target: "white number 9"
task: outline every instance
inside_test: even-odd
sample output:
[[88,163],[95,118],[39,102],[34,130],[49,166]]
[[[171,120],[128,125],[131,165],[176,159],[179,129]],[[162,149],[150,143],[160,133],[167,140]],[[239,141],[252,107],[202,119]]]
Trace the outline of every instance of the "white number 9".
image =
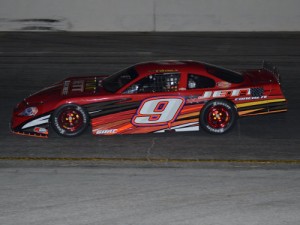
[[175,96],[173,97],[174,96],[166,98],[167,97],[159,98],[150,98],[143,101],[136,114],[132,119],[132,123],[137,126],[158,125],[165,125],[169,123],[174,121],[182,108],[185,102],[184,98]]

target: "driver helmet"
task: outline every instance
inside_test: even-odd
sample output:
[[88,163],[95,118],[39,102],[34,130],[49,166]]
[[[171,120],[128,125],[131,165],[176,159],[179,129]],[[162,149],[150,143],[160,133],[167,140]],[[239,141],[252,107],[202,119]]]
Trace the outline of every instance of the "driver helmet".
[[193,89],[196,88],[196,83],[194,79],[193,78],[189,78],[188,81],[188,87],[189,89]]

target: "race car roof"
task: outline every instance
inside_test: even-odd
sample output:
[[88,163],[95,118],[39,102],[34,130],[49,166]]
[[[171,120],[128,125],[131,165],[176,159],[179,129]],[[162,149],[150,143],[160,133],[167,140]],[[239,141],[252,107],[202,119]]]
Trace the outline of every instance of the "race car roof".
[[156,72],[161,73],[173,72],[180,71],[187,69],[195,69],[199,70],[204,69],[204,65],[206,65],[205,63],[189,60],[179,61],[181,60],[163,60],[161,61],[154,61],[137,64],[135,66],[136,71],[140,74],[144,74]]
[[192,73],[203,72],[207,73],[222,80],[232,83],[240,83],[244,80],[242,75],[240,73],[221,67],[206,63],[197,61],[189,60],[164,60],[160,61],[156,61],[141,63],[134,66],[139,75],[145,76],[149,74],[158,73],[166,73],[183,72],[183,71]]

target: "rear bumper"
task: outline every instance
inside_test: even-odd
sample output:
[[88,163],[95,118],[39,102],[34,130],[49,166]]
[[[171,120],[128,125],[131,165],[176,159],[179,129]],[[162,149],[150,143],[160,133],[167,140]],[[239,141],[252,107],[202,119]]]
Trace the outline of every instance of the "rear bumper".
[[237,104],[236,105],[239,117],[240,116],[249,116],[265,114],[276,113],[282,112],[286,112],[288,108],[287,105],[287,101],[285,98],[283,98],[279,99],[266,100],[258,101],[245,103]]

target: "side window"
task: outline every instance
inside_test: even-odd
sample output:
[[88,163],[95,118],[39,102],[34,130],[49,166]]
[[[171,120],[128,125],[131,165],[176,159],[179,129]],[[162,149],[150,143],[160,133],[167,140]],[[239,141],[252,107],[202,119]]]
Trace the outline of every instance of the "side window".
[[137,93],[143,93],[164,92],[168,92],[177,91],[178,89],[178,85],[180,77],[180,73],[166,73],[162,74],[157,74],[151,75],[142,79],[129,87],[124,93],[128,94]]
[[188,80],[187,89],[192,89],[207,88],[211,88],[215,86],[215,81],[213,79],[200,75],[192,74],[188,74]]

